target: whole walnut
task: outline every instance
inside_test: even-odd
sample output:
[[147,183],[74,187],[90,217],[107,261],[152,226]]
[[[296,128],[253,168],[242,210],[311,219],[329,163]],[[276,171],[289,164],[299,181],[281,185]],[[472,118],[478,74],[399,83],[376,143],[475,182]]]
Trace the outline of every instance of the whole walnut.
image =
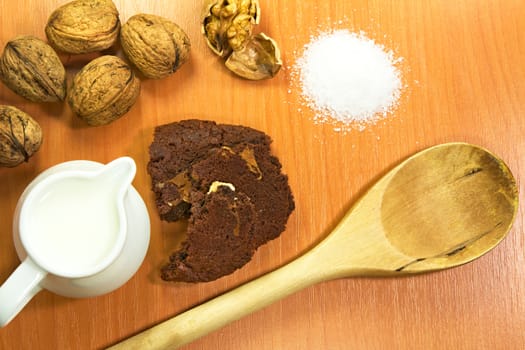
[[175,23],[165,18],[156,15],[146,14],[138,14],[131,17],[122,27],[120,36],[122,48],[127,57],[138,69],[142,73],[149,78],[158,79],[163,78],[173,73],[183,64],[188,60],[190,51],[190,41],[186,33]]
[[66,72],[62,63],[53,48],[39,38],[32,36],[20,36],[8,42],[5,47],[0,60],[0,77],[4,84],[16,93],[34,102],[51,102],[64,100],[66,93]]
[[72,110],[82,119],[86,121],[89,125],[96,126],[108,124],[122,116],[131,109],[139,95],[140,91],[140,81],[136,76],[130,66],[121,59],[115,56],[105,55],[92,60],[77,73],[68,92],[67,100]]
[[110,0],[75,0],[58,7],[49,17],[45,30],[46,35],[51,45],[58,50],[68,53],[79,54],[104,50],[112,46],[117,40],[120,27],[119,13],[114,3]]
[[29,159],[39,149],[42,142],[42,131],[40,125],[29,115],[13,106],[0,105],[0,167],[14,167]]

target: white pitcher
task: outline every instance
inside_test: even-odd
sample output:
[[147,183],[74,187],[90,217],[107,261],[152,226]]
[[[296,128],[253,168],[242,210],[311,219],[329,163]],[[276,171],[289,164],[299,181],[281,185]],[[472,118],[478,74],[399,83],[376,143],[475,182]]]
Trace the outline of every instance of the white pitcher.
[[142,199],[131,183],[136,173],[136,164],[130,157],[121,157],[105,165],[96,162],[81,160],[62,163],[48,169],[32,181],[20,197],[15,212],[13,228],[15,248],[22,262],[0,288],[0,328],[10,322],[32,298],[43,288],[60,295],[77,298],[95,296],[113,291],[128,281],[142,264],[149,244],[150,232],[150,222],[146,207]]

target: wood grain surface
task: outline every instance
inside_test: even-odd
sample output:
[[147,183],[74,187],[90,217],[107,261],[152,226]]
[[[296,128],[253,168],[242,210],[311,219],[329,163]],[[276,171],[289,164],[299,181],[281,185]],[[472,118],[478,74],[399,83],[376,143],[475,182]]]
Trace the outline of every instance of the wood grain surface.
[[[144,80],[138,102],[126,116],[105,127],[89,127],[72,114],[66,104],[37,104],[28,102],[0,85],[0,104],[14,105],[33,115],[42,126],[45,139],[40,151],[26,163],[16,168],[0,168],[0,283],[20,264],[12,242],[12,218],[19,195],[37,174],[56,163],[81,158],[105,162],[126,154],[134,158],[139,168],[134,184],[147,204],[151,218],[151,244],[144,263],[136,275],[123,287],[105,296],[79,300],[60,297],[43,290],[10,324],[0,330],[0,349],[99,349],[110,345],[292,260],[321,240],[362,193],[382,174],[402,159],[428,146],[449,141],[464,141],[484,146],[505,160],[516,177],[523,194],[525,115],[525,2],[521,0],[395,0],[333,0],[329,1],[261,0],[262,16],[258,30],[266,32],[280,44],[285,66],[275,79],[258,82],[244,81],[230,74],[207,47],[200,31],[201,1],[115,0],[123,22],[137,12],[160,14],[176,21],[188,34],[192,43],[191,60],[174,75],[163,80]],[[523,231],[524,211],[520,209],[514,228],[497,248],[474,262],[451,270],[407,278],[367,278],[336,280],[311,287],[236,322],[189,345],[185,349],[517,349],[525,348],[525,245]],[[154,126],[189,117],[245,125],[265,131],[274,139],[273,148],[290,180],[297,207],[281,237],[260,248],[248,265],[227,277],[205,284],[165,283],[158,278],[158,270],[174,247],[181,225],[161,222],[157,215],[146,166]],[[313,122],[314,112],[304,106],[291,68],[312,36],[321,31],[344,28],[365,33],[403,59],[401,66],[405,86],[399,108],[388,118],[362,131],[336,132],[331,124]],[[0,0],[0,47],[19,34],[31,34],[43,38],[45,22],[53,9],[67,1]],[[62,57],[71,72],[81,67],[87,57]]]

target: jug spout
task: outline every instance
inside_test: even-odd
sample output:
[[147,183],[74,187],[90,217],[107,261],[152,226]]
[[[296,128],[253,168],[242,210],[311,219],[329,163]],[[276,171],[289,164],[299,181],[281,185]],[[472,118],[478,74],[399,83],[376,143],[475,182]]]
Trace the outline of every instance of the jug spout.
[[116,159],[105,165],[102,170],[97,177],[104,181],[110,181],[114,183],[116,187],[125,188],[129,187],[136,174],[136,165],[134,161],[131,157],[125,156]]

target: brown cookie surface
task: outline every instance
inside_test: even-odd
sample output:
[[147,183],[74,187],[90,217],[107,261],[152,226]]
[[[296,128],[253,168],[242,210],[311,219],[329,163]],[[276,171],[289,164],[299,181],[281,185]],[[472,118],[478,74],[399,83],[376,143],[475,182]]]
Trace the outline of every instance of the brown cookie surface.
[[150,160],[148,167],[156,197],[156,202],[161,218],[169,222],[188,218],[188,238],[177,251],[172,254],[169,262],[162,270],[162,278],[166,280],[193,282],[210,281],[228,274],[245,265],[259,246],[277,237],[284,231],[287,220],[295,205],[286,174],[282,174],[280,161],[270,153],[270,138],[262,132],[242,126],[220,125],[206,121],[189,120],[157,127],[153,143],[150,148]]
[[188,226],[187,239],[183,242],[182,247],[170,256],[170,262],[162,268],[161,276],[164,280],[192,282],[201,282],[210,281],[233,272],[250,261],[256,247],[254,240],[253,230],[255,215],[255,209],[249,198],[245,195],[236,193],[225,186],[220,186],[217,191],[209,194],[193,193],[194,200]]
[[242,143],[259,144],[266,145],[269,149],[270,140],[268,136],[261,132],[244,126],[228,125],[217,125],[214,121],[186,120],[156,127],[154,134],[154,139],[150,147],[150,160],[148,164],[148,172],[152,178],[153,190],[156,196],[156,204],[161,218],[166,221],[175,221],[189,216],[190,205],[186,199],[184,187],[188,185],[184,172],[188,170],[192,164],[205,158],[211,149],[226,146],[230,147]]

